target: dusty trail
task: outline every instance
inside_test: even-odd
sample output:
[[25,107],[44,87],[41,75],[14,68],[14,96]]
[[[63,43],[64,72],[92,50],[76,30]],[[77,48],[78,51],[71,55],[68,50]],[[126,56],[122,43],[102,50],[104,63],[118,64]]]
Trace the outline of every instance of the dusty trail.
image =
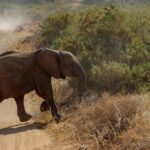
[[[42,129],[43,124],[37,123],[36,123],[32,120],[28,122],[24,123],[20,123],[17,114],[16,109],[16,105],[13,99],[7,99],[9,100],[4,100],[0,105],[0,150],[49,150],[49,148],[52,143],[52,137],[51,137],[45,132]],[[0,51],[4,51],[8,49],[11,49],[11,46],[16,42],[26,37],[31,33],[23,31],[21,32],[16,32],[10,31],[12,32],[6,31],[4,32],[0,31]],[[31,114],[35,113],[36,109],[33,112],[30,102],[31,104],[31,96],[26,97],[26,102],[25,106],[27,110],[27,112]],[[37,112],[39,109],[38,107]]]
[[[46,150],[51,144],[52,139],[51,138],[46,132],[42,131],[42,128],[41,128],[43,124],[37,123],[33,121],[31,121],[24,123],[20,123],[16,114],[16,106],[14,101],[12,100],[14,99],[10,99],[5,101],[0,104],[0,149],[3,150]],[[28,110],[28,113],[29,111],[32,115],[32,112]],[[29,104],[26,104],[26,108],[27,106]]]

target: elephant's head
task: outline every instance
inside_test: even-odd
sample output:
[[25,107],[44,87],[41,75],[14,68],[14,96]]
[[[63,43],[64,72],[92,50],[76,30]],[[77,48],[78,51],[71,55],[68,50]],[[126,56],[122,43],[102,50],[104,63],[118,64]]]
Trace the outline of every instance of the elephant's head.
[[70,77],[76,77],[80,80],[78,82],[79,84],[79,91],[81,95],[86,89],[87,81],[86,74],[83,68],[79,62],[73,54],[69,52],[63,51],[57,51],[46,49],[42,50],[37,54],[37,62],[40,68],[46,73],[50,76],[52,76],[58,79],[59,78],[65,79],[67,76]]

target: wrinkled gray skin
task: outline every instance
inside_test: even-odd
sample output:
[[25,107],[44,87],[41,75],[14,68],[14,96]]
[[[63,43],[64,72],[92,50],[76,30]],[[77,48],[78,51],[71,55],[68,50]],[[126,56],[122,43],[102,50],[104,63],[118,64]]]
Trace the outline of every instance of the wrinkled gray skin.
[[51,112],[53,117],[56,122],[59,122],[61,118],[57,111],[57,108],[54,101],[53,92],[51,82],[51,77],[55,77],[57,79],[61,78],[64,79],[68,76],[71,77],[77,77],[79,80],[79,93],[82,94],[86,89],[86,75],[82,67],[76,58],[69,52],[61,52],[48,49],[44,48],[46,49],[41,49],[27,54],[23,54],[13,51],[8,51],[4,53],[0,54],[0,103],[5,99],[10,98],[14,98],[17,105],[17,113],[21,122],[28,121],[32,116],[26,113],[24,106],[24,95],[34,90],[35,90],[37,95],[41,97],[45,100],[40,107],[41,111],[47,111],[51,107]]

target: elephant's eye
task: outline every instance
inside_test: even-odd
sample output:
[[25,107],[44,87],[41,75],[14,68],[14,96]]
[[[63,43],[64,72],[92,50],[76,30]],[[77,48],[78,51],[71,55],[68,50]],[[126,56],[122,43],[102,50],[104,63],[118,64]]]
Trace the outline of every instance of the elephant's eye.
[[70,67],[73,67],[75,65],[71,64],[70,63]]

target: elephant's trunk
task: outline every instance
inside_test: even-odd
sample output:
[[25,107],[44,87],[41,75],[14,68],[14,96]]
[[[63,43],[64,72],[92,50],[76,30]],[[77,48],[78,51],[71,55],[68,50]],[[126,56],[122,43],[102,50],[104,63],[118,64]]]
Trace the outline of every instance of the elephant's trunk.
[[79,88],[78,86],[79,92],[79,94],[81,97],[86,90],[87,88],[87,76],[83,68],[80,66],[80,69],[78,71],[78,84]]

